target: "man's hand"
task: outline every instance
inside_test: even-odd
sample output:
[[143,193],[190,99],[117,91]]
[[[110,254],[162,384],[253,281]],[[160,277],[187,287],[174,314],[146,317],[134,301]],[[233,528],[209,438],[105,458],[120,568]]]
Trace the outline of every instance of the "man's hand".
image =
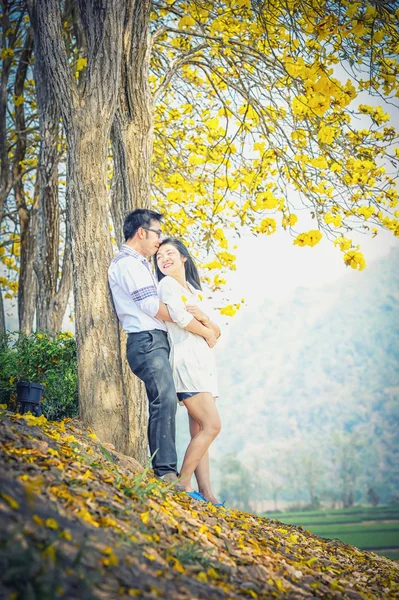
[[186,308],[187,312],[188,312],[193,315],[196,319],[204,324],[209,323],[210,319],[209,318],[206,314],[202,312],[198,306],[194,305],[187,304],[185,308]]

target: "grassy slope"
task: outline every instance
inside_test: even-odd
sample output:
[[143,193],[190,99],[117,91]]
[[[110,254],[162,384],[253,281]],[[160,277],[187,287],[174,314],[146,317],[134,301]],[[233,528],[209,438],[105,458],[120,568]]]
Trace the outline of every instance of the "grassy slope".
[[130,597],[188,599],[275,598],[292,600],[306,598],[394,599],[399,597],[399,565],[387,559],[335,541],[326,541],[300,528],[233,510],[227,511],[192,501],[187,497],[159,484],[134,461],[104,446],[77,421],[54,423],[28,416],[11,415],[3,410],[0,414],[0,436],[2,451],[0,471],[0,597],[16,599],[35,598],[42,600],[57,598],[77,599]]
[[348,544],[352,544],[364,549],[371,549],[383,555],[393,559],[399,559],[399,506],[384,506],[380,507],[353,507],[353,509],[296,513],[281,513],[277,516],[282,522],[292,525],[299,525],[322,537],[330,539],[338,539]]

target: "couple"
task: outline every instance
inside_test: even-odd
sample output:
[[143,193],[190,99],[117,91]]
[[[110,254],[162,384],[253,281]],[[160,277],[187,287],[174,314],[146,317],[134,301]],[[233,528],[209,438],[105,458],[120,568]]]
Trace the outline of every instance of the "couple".
[[[145,209],[137,209],[127,215],[124,224],[125,243],[109,267],[109,282],[117,314],[123,328],[128,333],[127,356],[131,371],[145,383],[149,404],[148,437],[155,475],[164,481],[172,482],[177,479],[177,457],[175,443],[175,420],[177,400],[187,408],[191,438],[184,457],[178,486],[196,500],[219,504],[212,491],[210,481],[208,448],[220,431],[221,426],[215,400],[218,394],[215,361],[212,349],[220,335],[220,329],[202,309],[203,305],[199,275],[193,260],[184,244],[175,238],[161,239],[161,214]],[[192,488],[191,482],[194,472],[198,485],[198,493]],[[156,280],[149,261],[154,255]]]

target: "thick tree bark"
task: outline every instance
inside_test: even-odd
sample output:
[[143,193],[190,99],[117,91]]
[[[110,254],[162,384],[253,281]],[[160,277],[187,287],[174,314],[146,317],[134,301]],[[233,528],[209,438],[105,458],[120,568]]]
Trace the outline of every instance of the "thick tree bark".
[[[123,223],[125,215],[136,208],[149,208],[151,203],[150,174],[153,143],[153,124],[152,99],[148,82],[151,47],[150,48],[149,20],[151,5],[151,0],[143,0],[135,3],[133,13],[127,14],[124,33],[120,91],[118,104],[111,131],[114,166],[114,175],[112,183],[111,211],[115,234],[119,246],[123,241]],[[120,342],[124,380],[131,390],[129,396],[135,400],[128,405],[129,431],[129,445],[134,453],[142,451],[137,445],[142,438],[147,425],[147,399],[144,386],[141,381],[132,375],[126,357],[126,334],[119,328]]]
[[144,0],[135,3],[133,15],[129,16],[132,20],[133,26],[128,23],[125,29],[121,81],[118,105],[111,131],[114,165],[114,175],[112,185],[112,195],[111,212],[117,241],[119,245],[124,241],[122,228],[125,215],[136,208],[149,208],[151,203],[150,171],[153,146],[153,103],[148,81],[151,47],[149,29],[149,18],[152,4],[150,0]]
[[41,50],[38,46],[39,41],[36,36],[34,53],[35,57],[34,74],[36,85],[36,92],[39,116],[40,136],[39,173],[39,188],[40,192],[38,217],[38,235],[36,247],[35,268],[37,279],[37,316],[36,323],[37,329],[53,333],[61,329],[63,319],[72,285],[72,274],[70,232],[68,224],[66,228],[64,254],[61,279],[59,275],[60,229],[60,210],[58,194],[58,174],[59,156],[58,149],[60,122],[60,112],[51,87],[46,76],[45,66]]
[[127,450],[127,432],[125,428],[128,400],[124,394],[120,360],[118,324],[114,317],[108,290],[107,277],[107,268],[112,258],[112,247],[108,234],[104,235],[107,229],[108,219],[106,201],[106,175],[102,167],[107,161],[107,137],[102,130],[102,124],[86,122],[78,134],[69,136],[68,166],[69,214],[73,244],[74,290],[78,360],[80,414],[85,424],[91,426],[101,439],[112,442],[117,448]]
[[135,424],[129,422],[128,402],[135,402],[131,395],[132,387],[123,375],[125,368],[121,354],[119,328],[113,309],[107,281],[107,270],[113,254],[109,231],[106,174],[109,135],[116,108],[115,101],[119,87],[123,29],[125,17],[133,5],[133,0],[87,1],[78,3],[88,51],[88,65],[83,86],[79,90],[70,69],[62,36],[60,8],[57,0],[41,0],[36,3],[30,2],[31,17],[50,81],[62,115],[67,141],[67,196],[68,216],[71,229],[74,293],[75,300],[80,412],[85,424],[92,427],[101,440],[112,442],[120,451],[133,454],[140,462],[146,462],[147,434],[140,428],[139,439],[130,440],[129,431]]

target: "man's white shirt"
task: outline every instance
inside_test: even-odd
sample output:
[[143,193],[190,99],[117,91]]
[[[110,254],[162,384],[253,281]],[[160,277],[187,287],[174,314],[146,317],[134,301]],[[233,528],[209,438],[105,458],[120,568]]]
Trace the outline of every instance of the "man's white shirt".
[[121,246],[119,252],[111,262],[108,273],[108,279],[113,298],[115,308],[123,329],[128,333],[134,333],[156,329],[166,331],[166,327],[163,321],[154,317],[159,312],[160,302],[157,289],[157,284],[148,260],[132,248],[125,244]]

